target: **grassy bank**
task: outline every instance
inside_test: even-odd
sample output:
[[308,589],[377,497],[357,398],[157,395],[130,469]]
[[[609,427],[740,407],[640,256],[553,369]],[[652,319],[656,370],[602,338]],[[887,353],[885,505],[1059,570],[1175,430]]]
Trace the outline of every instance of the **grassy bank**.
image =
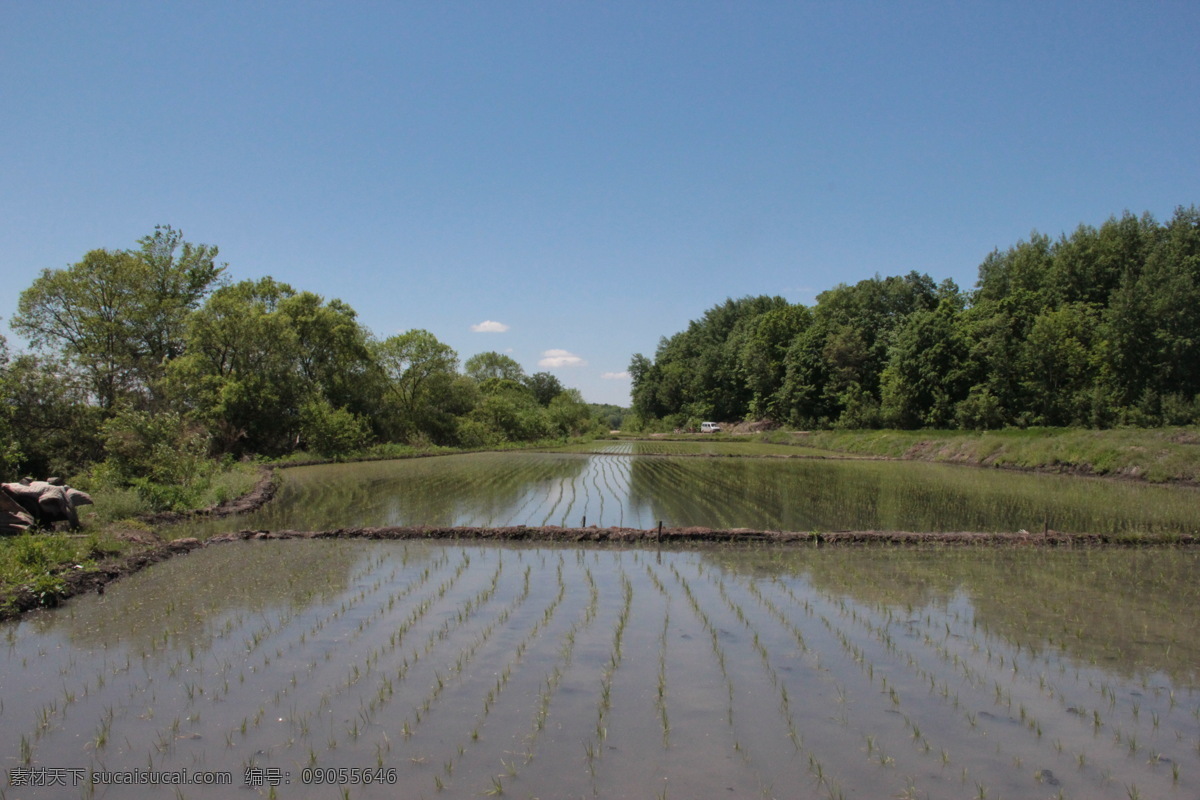
[[964,431],[918,431],[878,430],[793,432],[776,431],[765,435],[766,440],[849,454],[986,466],[1139,479],[1154,482],[1176,482],[1200,485],[1200,429],[1176,428],[1092,430],[1088,429],[1035,429],[976,432]]
[[[89,484],[85,477],[71,483],[89,491],[95,504],[80,508],[81,532],[34,532],[0,538],[0,619],[10,618],[31,607],[57,605],[61,598],[75,593],[81,586],[99,582],[95,579],[102,574],[111,576],[127,571],[130,558],[162,545],[142,517],[162,509],[155,504],[155,495],[138,489]],[[216,470],[207,476],[204,489],[194,495],[197,508],[209,508],[239,497],[253,490],[261,475],[261,468],[255,464],[237,463]]]

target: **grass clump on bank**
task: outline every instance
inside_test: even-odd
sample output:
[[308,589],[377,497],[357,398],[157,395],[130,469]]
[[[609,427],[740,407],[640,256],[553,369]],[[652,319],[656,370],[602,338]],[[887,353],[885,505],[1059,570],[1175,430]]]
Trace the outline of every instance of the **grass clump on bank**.
[[95,569],[104,560],[119,556],[131,549],[133,543],[121,540],[110,533],[93,531],[86,534],[69,534],[57,532],[27,533],[0,539],[0,619],[11,617],[21,610],[22,605],[55,606],[68,592],[68,578],[72,572],[84,573]]

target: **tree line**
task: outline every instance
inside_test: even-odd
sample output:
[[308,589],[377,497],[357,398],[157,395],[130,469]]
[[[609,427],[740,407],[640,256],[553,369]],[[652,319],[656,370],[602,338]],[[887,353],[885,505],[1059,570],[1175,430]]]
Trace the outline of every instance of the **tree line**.
[[1147,426],[1200,423],[1200,210],[1179,207],[1169,222],[1159,224],[1152,215],[1112,217],[1098,228],[1084,225],[1056,240],[1037,232],[1004,251],[995,250],[980,264],[975,289],[967,291],[917,272],[838,285],[820,294],[811,308],[768,296],[728,299],[659,344],[653,359],[637,353],[631,360],[633,412],[640,425],[666,427],[697,424],[699,420],[768,419],[800,428],[944,428],[987,429],[1014,426]]
[[514,359],[494,351],[473,356],[460,365],[459,354],[426,330],[411,330],[379,340],[358,320],[355,310],[339,299],[328,300],[269,277],[234,282],[218,259],[218,247],[186,242],[181,232],[161,226],[129,250],[94,250],[66,269],[45,269],[21,295],[10,326],[29,341],[32,352],[12,355],[0,336],[0,471],[6,475],[72,475],[90,467],[115,484],[171,484],[216,457],[283,456],[302,451],[329,457],[392,443],[483,447],[585,433],[598,424],[586,402],[549,372],[528,375]]

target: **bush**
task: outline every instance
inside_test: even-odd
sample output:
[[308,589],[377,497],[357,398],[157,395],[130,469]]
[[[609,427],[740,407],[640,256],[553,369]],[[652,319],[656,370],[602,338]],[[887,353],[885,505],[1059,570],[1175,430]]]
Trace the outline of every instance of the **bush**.
[[326,398],[307,402],[300,410],[301,438],[306,442],[309,448],[324,458],[331,458],[355,451],[365,446],[371,436],[366,420],[344,408],[334,408]]
[[974,430],[989,430],[1001,428],[1004,424],[1004,412],[999,400],[984,386],[979,385],[972,387],[967,397],[955,406],[955,421],[960,428]]
[[139,478],[155,483],[187,485],[210,474],[216,465],[208,458],[212,438],[204,429],[174,412],[153,414],[124,408],[104,424],[107,457],[103,465],[102,474],[117,485],[131,485]]

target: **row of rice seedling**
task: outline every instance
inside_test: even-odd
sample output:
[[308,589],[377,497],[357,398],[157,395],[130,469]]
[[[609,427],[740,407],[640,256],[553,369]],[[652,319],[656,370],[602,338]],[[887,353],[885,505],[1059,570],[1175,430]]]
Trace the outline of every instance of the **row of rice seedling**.
[[[1047,669],[1033,670],[1025,662],[1026,655],[982,634],[982,642],[976,639],[980,630],[958,632],[944,616],[940,619],[927,611],[924,620],[912,619],[895,626],[902,632],[896,636],[890,607],[886,616],[874,621],[841,602],[834,608],[841,621],[828,614],[829,628],[846,631],[846,618],[861,625],[876,642],[871,648],[855,644],[849,648],[857,661],[867,663],[872,676],[887,669],[890,694],[899,685],[903,691],[893,696],[897,703],[914,684],[925,684],[930,697],[952,706],[966,718],[968,734],[979,733],[997,743],[997,752],[1009,752],[1014,765],[1045,757],[1045,740],[1061,728],[1071,729],[1080,713],[1047,678]],[[915,730],[953,730],[936,710],[937,703],[923,702],[916,712],[902,711]],[[1179,780],[1177,761],[1171,770],[1138,778],[1143,787],[1167,776],[1172,784]],[[1099,761],[1110,765],[1121,749],[1098,747]],[[921,665],[921,657],[931,652],[946,662],[942,667]],[[971,654],[987,652],[987,660],[974,667],[966,666]],[[1045,700],[1056,699],[1061,708],[1051,715]],[[1102,784],[1109,782],[1102,767],[1094,777]],[[1055,750],[1062,755],[1064,738],[1055,738]],[[1077,758],[1080,767],[1089,762],[1089,756],[1081,752]],[[1055,771],[1035,770],[1038,775],[1061,773],[1061,764]],[[1166,763],[1153,754],[1148,758],[1151,764]],[[1069,674],[1068,668],[1058,662],[1060,676]],[[933,724],[921,722],[922,716],[932,716]],[[907,667],[910,675],[899,674],[898,667]],[[950,665],[963,675],[948,674]],[[1100,791],[1099,786],[1090,786],[1087,791]],[[1131,777],[1129,786],[1138,785]],[[953,692],[948,684],[955,680]]]
[[[1200,787],[1200,709],[1194,673],[1163,670],[1173,638],[1186,650],[1195,643],[1155,617],[1189,613],[1163,600],[1147,601],[1124,621],[1125,638],[1097,650],[1094,639],[1117,635],[1067,605],[1069,595],[1029,579],[1065,621],[1050,630],[1022,597],[994,608],[981,593],[1008,584],[1014,566],[1058,560],[1091,579],[1095,570],[1122,579],[1118,562],[1042,552],[1036,560],[961,551],[829,552],[804,548],[717,548],[700,551],[495,547],[352,542],[268,542],[205,549],[172,566],[7,631],[0,741],[13,766],[106,769],[232,769],[239,784],[248,768],[290,776],[290,784],[250,786],[265,796],[382,798],[398,796],[760,796],[957,798],[1185,796]],[[392,770],[390,784],[316,785],[301,776],[335,767]],[[267,603],[220,580],[263,572],[272,563],[294,564],[305,579],[264,577]],[[1187,575],[1167,558],[1140,554],[1141,588],[1162,590]],[[1137,652],[1146,667],[1130,672],[1105,660],[1140,635],[1163,639],[1162,649]],[[144,614],[98,633],[99,608],[136,608],[139,599],[155,598]],[[179,797],[206,797],[203,787],[180,787]],[[192,592],[186,599],[156,592],[181,586]]]

